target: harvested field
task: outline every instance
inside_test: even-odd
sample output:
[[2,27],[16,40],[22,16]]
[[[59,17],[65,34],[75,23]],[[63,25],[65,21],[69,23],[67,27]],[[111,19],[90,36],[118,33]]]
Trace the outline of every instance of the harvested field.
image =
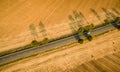
[[76,67],[77,68],[72,69],[73,71],[78,72],[84,72],[82,71],[89,72],[96,72],[94,71],[99,72],[119,72],[120,70],[120,59],[119,55],[120,57],[120,52],[113,54],[105,56],[105,57],[95,60],[90,61]]
[[[39,41],[43,40],[46,37],[50,39],[57,38],[64,35],[72,33],[70,22],[72,22],[70,18],[71,15],[74,19],[74,14],[76,17],[78,12],[82,17],[79,19],[81,20],[80,23],[81,25],[85,26],[92,23],[95,25],[97,25],[104,21],[103,20],[107,18],[111,18],[111,19],[115,16],[119,16],[120,14],[120,0],[79,0],[38,0],[0,0],[0,52],[6,51],[12,49],[28,44],[34,39],[38,40]],[[75,30],[79,27],[75,24],[73,24],[75,29]],[[35,33],[31,33],[31,31],[33,32]],[[111,14],[108,14],[109,13]]]
[[[106,71],[110,72],[112,71],[119,72],[120,68],[119,62],[120,60],[120,31],[116,30],[112,31],[111,31],[95,38],[93,41],[89,42],[86,41],[85,43],[81,45],[77,43],[75,43],[65,46],[61,48],[40,54],[39,54],[36,56],[21,60],[17,62],[9,64],[9,65],[4,66],[0,67],[0,71],[3,72],[72,72],[86,71],[98,71],[96,72],[102,71]],[[112,55],[113,54],[115,55]]]

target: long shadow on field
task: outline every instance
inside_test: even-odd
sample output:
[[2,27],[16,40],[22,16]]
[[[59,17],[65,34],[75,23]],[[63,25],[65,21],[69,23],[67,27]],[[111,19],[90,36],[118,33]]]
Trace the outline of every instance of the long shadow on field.
[[74,18],[74,20],[77,26],[79,27],[83,26],[81,24],[83,23],[81,23],[83,19],[81,15],[79,13],[79,11],[78,13],[75,9],[73,12]]
[[101,9],[105,12],[106,16],[107,19],[111,20],[111,16],[114,20],[116,17],[116,15],[115,15],[111,12],[104,8]]
[[29,29],[31,33],[31,34],[34,38],[34,41],[38,36],[35,26],[33,25],[35,24],[31,24],[29,25]]
[[[101,9],[106,13],[107,18],[108,16],[110,20],[110,17],[112,17],[111,21],[113,18],[113,20],[117,18],[117,16],[113,13],[108,10],[107,10],[104,8]],[[118,22],[116,22],[116,19],[113,23],[112,21],[112,25],[118,29],[120,29],[120,23]],[[117,10],[113,8],[112,10],[117,14],[119,15],[120,14]]]
[[82,23],[81,23],[84,18],[82,14],[81,16],[81,13],[80,13],[75,10],[74,12],[73,10],[73,16],[71,15],[68,16],[70,29],[71,29],[72,33],[75,34],[74,36],[76,40],[80,40],[80,37],[78,33],[77,32],[80,27],[82,27]]
[[40,20],[39,27],[39,31],[45,39],[47,36],[46,30],[44,25]]
[[105,14],[106,18],[110,20],[111,19],[109,14],[105,8],[102,8],[102,9]]
[[82,21],[86,21],[89,26],[89,23],[85,17],[80,11],[79,13],[80,17],[81,15]]
[[97,20],[101,20],[99,15],[94,9],[90,8],[91,12],[99,19]]
[[113,11],[118,15],[120,15],[120,13],[117,9],[113,8],[112,7],[112,11]]
[[[71,15],[68,16],[69,20],[69,25],[73,34],[76,34],[74,36],[77,41],[80,42],[78,41],[82,40],[82,37],[81,39],[79,34],[78,33],[78,29],[80,28],[84,28],[82,26],[82,22],[83,20],[87,21],[83,14],[81,12],[73,11],[73,16]],[[85,31],[83,35],[90,41],[91,41],[92,37],[86,30],[86,33]],[[87,23],[89,24],[88,21]]]
[[80,39],[78,34],[76,33],[77,31],[76,27],[76,23],[73,17],[71,16],[73,15],[69,15],[69,21],[70,19],[69,25],[71,30],[73,34],[76,34],[74,36],[76,40],[79,40]]
[[110,14],[112,18],[115,19],[117,16],[112,12],[108,10],[107,10],[109,14],[109,16]]

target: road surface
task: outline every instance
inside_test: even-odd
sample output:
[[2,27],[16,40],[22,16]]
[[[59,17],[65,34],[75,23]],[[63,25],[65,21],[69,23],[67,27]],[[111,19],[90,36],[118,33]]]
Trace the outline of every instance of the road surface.
[[[76,36],[77,35],[75,35],[62,39],[52,42],[49,43],[44,45],[39,46],[39,47],[27,49],[13,53],[3,56],[0,57],[0,65],[3,65],[4,64],[18,59],[29,56],[39,53],[46,50],[58,47],[71,43],[75,41],[77,41]],[[110,25],[105,26],[95,29],[89,33],[93,36],[96,35],[97,35],[110,30],[116,28],[114,26],[110,24]],[[83,35],[79,36],[79,37],[83,39],[87,38]]]

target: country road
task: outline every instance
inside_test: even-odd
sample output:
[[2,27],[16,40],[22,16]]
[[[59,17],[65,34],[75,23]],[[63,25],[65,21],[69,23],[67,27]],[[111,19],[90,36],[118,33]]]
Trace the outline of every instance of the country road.
[[[39,46],[39,47],[27,49],[13,53],[3,56],[0,57],[0,65],[13,61],[17,59],[19,59],[25,57],[30,56],[34,54],[36,54],[43,51],[54,48],[58,47],[71,43],[75,41],[77,41],[75,36],[77,35],[74,35],[63,39],[62,39],[52,42],[49,43],[44,45]],[[115,28],[113,25],[114,24],[110,24],[102,27],[98,27],[100,28],[95,29],[89,33],[92,35],[92,36],[100,34]],[[83,39],[87,38],[83,35],[79,36],[79,37]]]

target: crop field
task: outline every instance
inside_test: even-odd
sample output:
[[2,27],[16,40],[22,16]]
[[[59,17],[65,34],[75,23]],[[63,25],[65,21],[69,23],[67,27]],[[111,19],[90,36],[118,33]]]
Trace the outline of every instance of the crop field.
[[41,54],[20,60],[13,63],[7,64],[9,65],[0,66],[0,72],[82,72],[103,72],[101,71],[110,72],[119,72],[120,68],[120,31],[116,30],[112,30],[114,31],[109,31],[109,32],[97,37],[94,37],[96,38],[92,40],[94,41],[89,42],[86,40],[84,44],[74,43],[49,51],[45,52]]
[[78,66],[70,72],[119,72],[120,70],[120,52],[118,53],[112,54],[99,59],[90,61]]
[[77,30],[79,26],[85,26],[92,23],[95,25],[101,24],[106,18],[112,19],[115,17],[120,15],[120,0],[78,0],[0,0],[0,52],[6,51],[12,49],[28,44],[34,39],[35,39],[39,41],[43,40],[45,38],[53,39],[56,38],[63,36],[67,34],[70,34],[74,32],[73,30]]

